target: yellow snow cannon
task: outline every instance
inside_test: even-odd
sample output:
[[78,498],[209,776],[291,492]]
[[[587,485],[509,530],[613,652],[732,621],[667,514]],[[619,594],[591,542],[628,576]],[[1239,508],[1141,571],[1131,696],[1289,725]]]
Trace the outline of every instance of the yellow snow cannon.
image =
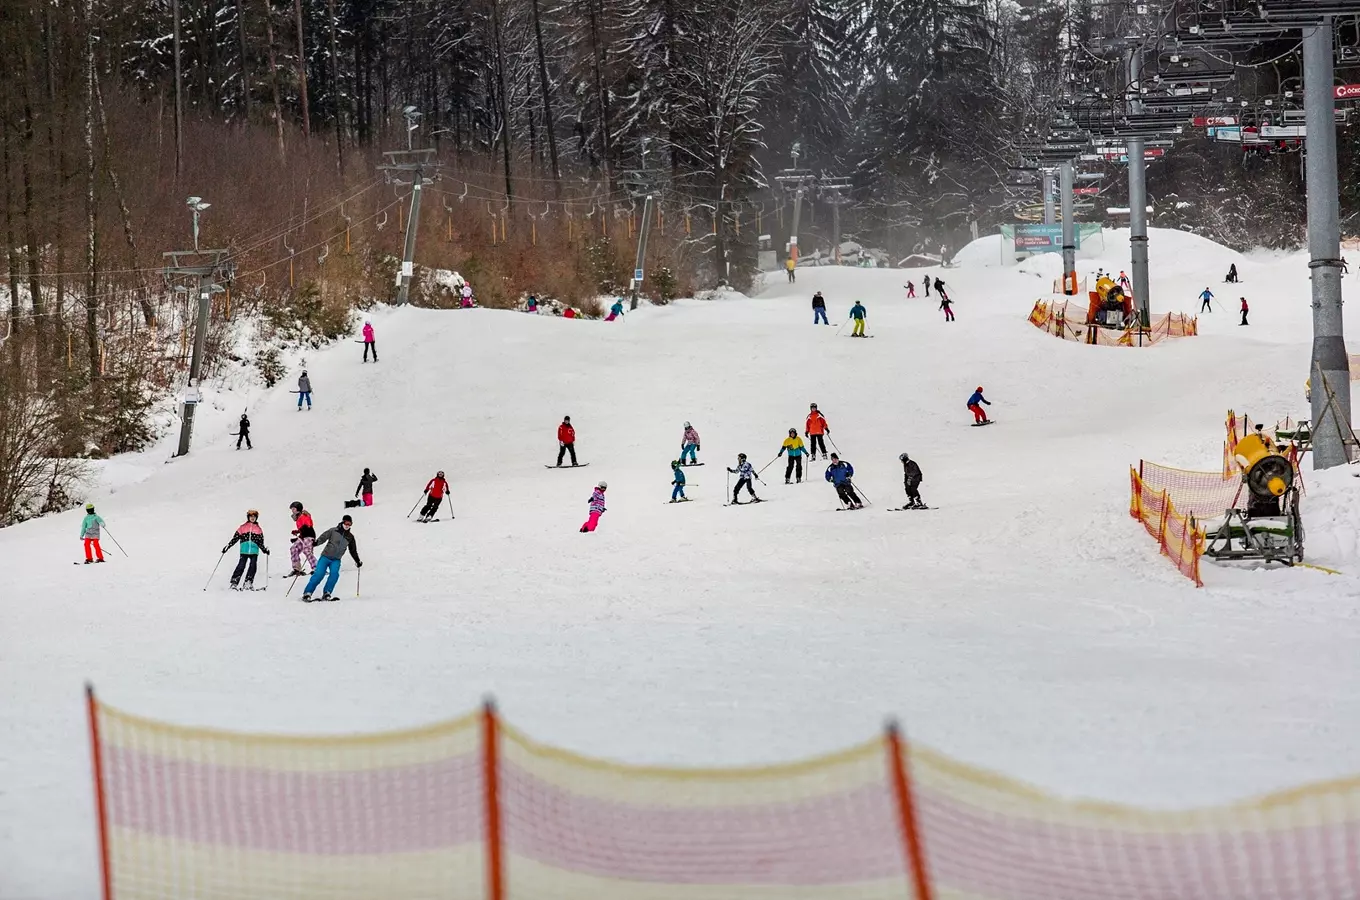
[[1234,449],[1235,460],[1243,472],[1243,480],[1255,497],[1281,497],[1292,487],[1294,479],[1294,467],[1288,458],[1277,449],[1273,441],[1264,435],[1263,430],[1258,428],[1255,433],[1238,441]]

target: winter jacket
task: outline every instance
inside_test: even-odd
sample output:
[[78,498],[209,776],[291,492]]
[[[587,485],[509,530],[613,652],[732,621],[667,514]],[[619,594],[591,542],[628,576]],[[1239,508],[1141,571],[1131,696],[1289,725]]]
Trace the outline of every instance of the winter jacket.
[[695,445],[696,449],[700,444],[700,437],[697,432],[693,427],[686,427],[683,434],[682,443],[685,445]]
[[565,444],[570,444],[574,443],[575,435],[574,427],[564,422],[560,424],[557,433],[558,438],[560,443]]
[[442,498],[444,494],[449,488],[448,481],[444,478],[436,476],[428,482],[425,491],[433,498]]
[[1249,307],[1247,301],[1242,297],[1240,308],[1241,312],[1249,312]]
[[826,480],[836,485],[840,485],[849,481],[852,477],[854,473],[852,465],[846,460],[840,460],[828,467],[825,476]]
[[93,539],[98,540],[101,536],[101,529],[105,524],[101,517],[93,513],[88,513],[83,519],[81,526],[81,538],[86,539]]
[[576,313],[573,308],[567,308],[562,314],[563,318],[571,319],[576,317]]
[[589,511],[593,513],[602,513],[606,511],[605,500],[605,492],[597,487],[593,492],[589,500]]
[[373,484],[379,477],[367,470],[362,475],[356,491],[356,496],[360,494],[371,494],[373,491]]
[[682,486],[686,484],[686,477],[683,471],[680,467],[673,467],[673,474],[674,478],[672,483]]
[[817,435],[829,433],[830,429],[824,416],[818,411],[812,411],[808,416],[805,425],[805,433],[809,435]]
[[298,538],[316,538],[316,533],[314,525],[314,521],[310,514],[304,510],[299,515],[295,521],[296,527],[293,533]]
[[866,318],[867,310],[863,305],[857,302],[850,310],[850,317],[857,320]]
[[921,484],[923,480],[922,472],[918,464],[913,460],[904,461],[904,481],[907,486],[913,489]]
[[309,377],[304,374],[299,377],[298,386],[299,391],[303,393],[310,393],[312,389]]
[[250,422],[247,416],[243,414],[241,418],[240,417],[238,432],[241,435],[245,435],[249,433],[250,426]]
[[938,308],[944,310],[948,310],[952,304],[952,300],[945,298],[943,298]]
[[374,342],[374,330],[371,323],[367,323],[363,326],[362,333],[364,342],[369,343]]
[[937,278],[934,281],[934,287],[937,292],[943,292],[945,288],[945,283],[941,279]]
[[613,316],[622,316],[624,313],[624,308],[622,302],[620,301],[612,305],[610,311]]
[[1214,295],[1212,292],[1207,289],[1199,295],[1201,300],[1206,301],[1206,302],[1213,299]]
[[985,399],[981,391],[975,391],[968,400],[967,404],[968,408],[980,404],[992,405]]
[[790,271],[794,270],[796,263],[795,259],[791,256],[786,259],[785,268]]
[[740,479],[751,479],[755,477],[755,473],[752,464],[748,461],[739,464],[737,468],[728,468],[729,472],[738,474]]
[[805,451],[805,446],[801,437],[794,436],[786,438],[783,442],[778,455],[782,455],[787,450],[790,457],[800,457]]
[[819,293],[812,298],[812,308],[817,309],[825,309],[825,301],[822,295]]
[[357,552],[357,541],[352,532],[344,529],[340,524],[320,534],[316,540],[317,546],[321,547],[320,555],[324,557],[337,560],[342,559],[347,549],[356,564],[362,564]]
[[228,549],[239,542],[241,546],[240,553],[245,556],[256,555],[263,550],[267,552],[263,540],[263,531],[257,523],[247,522],[238,527],[226,549]]

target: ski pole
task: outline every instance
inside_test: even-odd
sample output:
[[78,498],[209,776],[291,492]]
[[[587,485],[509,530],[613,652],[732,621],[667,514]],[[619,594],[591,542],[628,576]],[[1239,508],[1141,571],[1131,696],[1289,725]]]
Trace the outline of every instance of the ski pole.
[[730,470],[726,476],[726,489],[725,500],[726,496],[731,494],[731,475]]
[[360,595],[361,567],[356,567],[356,591],[355,596],[357,599]]
[[874,505],[872,501],[863,490],[862,488],[855,484],[855,488],[866,503],[870,505]]
[[406,519],[410,516],[420,504],[421,500],[423,500],[426,494],[423,492],[420,499],[419,498],[408,513]]
[[759,478],[759,474],[766,470],[772,464],[779,459],[780,454],[778,454],[764,465],[757,473],[757,478]]
[[128,555],[118,542],[106,525],[104,527],[104,531],[107,532],[110,538],[118,548],[123,553],[126,558]]
[[285,594],[285,598],[289,596],[293,587],[296,583],[301,574],[300,572],[292,577],[288,589]]
[[260,590],[267,590],[269,582],[270,554],[266,552],[265,579],[265,587]]
[[848,321],[848,316],[846,322],[842,322],[835,334],[836,336],[840,335]]
[[218,561],[204,586],[203,591],[206,592],[207,588],[226,554],[225,549],[220,556]]
[[839,449],[831,435],[829,431],[825,435],[827,439],[831,444],[833,449],[839,457]]

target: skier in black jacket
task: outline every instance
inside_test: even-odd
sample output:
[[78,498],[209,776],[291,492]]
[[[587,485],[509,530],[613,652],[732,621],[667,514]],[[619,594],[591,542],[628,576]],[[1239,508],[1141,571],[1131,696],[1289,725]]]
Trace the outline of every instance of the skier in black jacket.
[[922,472],[918,464],[909,458],[908,454],[904,452],[898,456],[904,467],[904,485],[908,502],[902,509],[927,509],[919,494],[919,486],[923,480]]
[[812,307],[814,311],[814,324],[820,323],[825,325],[829,325],[827,318],[825,302],[823,294],[819,291],[814,294],[812,301]]
[[239,421],[238,434],[238,440],[235,449],[240,450],[242,440],[244,440],[248,449],[253,449],[249,434],[250,424],[247,413],[243,413]]

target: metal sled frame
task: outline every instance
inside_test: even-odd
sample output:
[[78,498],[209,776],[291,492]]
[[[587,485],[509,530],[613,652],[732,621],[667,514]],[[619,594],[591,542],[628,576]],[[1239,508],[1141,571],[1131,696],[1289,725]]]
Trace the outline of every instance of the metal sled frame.
[[1285,497],[1284,527],[1279,526],[1281,516],[1251,517],[1244,509],[1229,509],[1223,522],[1216,531],[1206,537],[1204,555],[1221,560],[1262,560],[1267,563],[1278,562],[1290,567],[1303,561],[1303,528],[1299,511],[1299,491],[1292,488]]

